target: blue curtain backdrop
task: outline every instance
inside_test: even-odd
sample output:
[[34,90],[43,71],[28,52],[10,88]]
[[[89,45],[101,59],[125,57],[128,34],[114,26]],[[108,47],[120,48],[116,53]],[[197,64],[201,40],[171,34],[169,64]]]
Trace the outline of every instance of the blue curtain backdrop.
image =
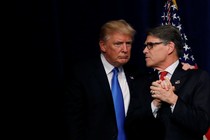
[[[24,46],[24,55],[21,62],[24,69],[22,72],[25,76],[25,81],[24,86],[28,98],[26,103],[22,107],[22,112],[29,111],[28,116],[25,120],[40,128],[37,133],[45,134],[45,138],[52,137],[57,137],[61,139],[60,131],[62,127],[62,96],[66,80],[70,77],[71,69],[78,61],[89,58],[93,58],[97,56],[99,52],[98,40],[100,27],[107,21],[117,19],[124,19],[130,23],[137,31],[133,47],[131,60],[129,64],[131,69],[134,68],[137,70],[141,68],[142,71],[146,70],[142,52],[142,48],[145,38],[145,31],[149,28],[160,24],[160,18],[165,0],[96,0],[79,0],[75,1],[69,0],[52,0],[48,1],[44,0],[28,1],[21,0],[16,2],[16,19],[18,43]],[[200,1],[196,0],[177,0],[182,23],[185,32],[188,38],[188,45],[191,46],[194,56],[199,68],[206,69],[210,74],[210,0],[204,0]],[[49,129],[51,131],[45,131]]]

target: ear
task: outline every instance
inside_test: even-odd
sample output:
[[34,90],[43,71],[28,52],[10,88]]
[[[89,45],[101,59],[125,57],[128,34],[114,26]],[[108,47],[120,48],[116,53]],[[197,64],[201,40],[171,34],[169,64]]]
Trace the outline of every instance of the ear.
[[168,45],[168,54],[170,54],[174,52],[175,50],[175,44],[173,42],[169,42]]
[[99,41],[100,50],[103,52],[106,52],[106,46],[104,41]]

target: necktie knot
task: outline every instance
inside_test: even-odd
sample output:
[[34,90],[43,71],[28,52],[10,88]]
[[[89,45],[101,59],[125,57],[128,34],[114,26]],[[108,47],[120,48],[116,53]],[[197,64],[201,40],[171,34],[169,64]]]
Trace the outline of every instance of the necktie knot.
[[113,70],[113,74],[114,76],[118,75],[119,70],[118,69],[116,66],[115,68],[113,68],[112,72]]
[[163,72],[160,72],[160,80],[164,80],[164,78],[167,74],[169,72],[165,71],[161,71]]

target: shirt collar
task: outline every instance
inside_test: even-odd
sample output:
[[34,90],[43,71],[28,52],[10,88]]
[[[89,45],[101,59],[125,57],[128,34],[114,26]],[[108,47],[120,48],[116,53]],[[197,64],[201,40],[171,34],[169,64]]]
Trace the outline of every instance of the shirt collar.
[[166,71],[170,74],[172,75],[174,72],[179,63],[179,60],[176,61],[164,70],[165,71]]
[[102,63],[105,69],[106,73],[107,74],[108,74],[113,70],[114,66],[109,63],[105,58],[103,54],[99,55],[101,56]]
[[[109,63],[105,58],[103,54],[101,52],[100,58],[101,56],[102,63],[105,69],[106,73],[107,74],[111,73],[114,67],[114,66]],[[122,67],[118,67],[120,73],[121,72],[123,71]]]

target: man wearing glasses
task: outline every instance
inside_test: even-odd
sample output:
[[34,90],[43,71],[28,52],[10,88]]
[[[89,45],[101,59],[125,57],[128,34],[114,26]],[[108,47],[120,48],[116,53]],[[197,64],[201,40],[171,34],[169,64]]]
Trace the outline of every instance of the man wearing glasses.
[[[126,131],[128,136],[128,140],[136,139],[140,139],[145,136],[149,140],[155,139],[160,140],[203,140],[203,136],[207,131],[209,127],[210,117],[210,78],[207,72],[200,69],[194,69],[184,70],[179,59],[182,53],[182,39],[179,30],[173,26],[169,25],[165,25],[163,26],[159,26],[148,31],[143,52],[145,55],[146,66],[154,69],[154,72],[144,77],[140,76],[135,82],[134,93],[136,93],[131,100],[130,108],[131,108],[127,115],[126,122]],[[162,78],[160,76],[163,71],[167,75]]]

